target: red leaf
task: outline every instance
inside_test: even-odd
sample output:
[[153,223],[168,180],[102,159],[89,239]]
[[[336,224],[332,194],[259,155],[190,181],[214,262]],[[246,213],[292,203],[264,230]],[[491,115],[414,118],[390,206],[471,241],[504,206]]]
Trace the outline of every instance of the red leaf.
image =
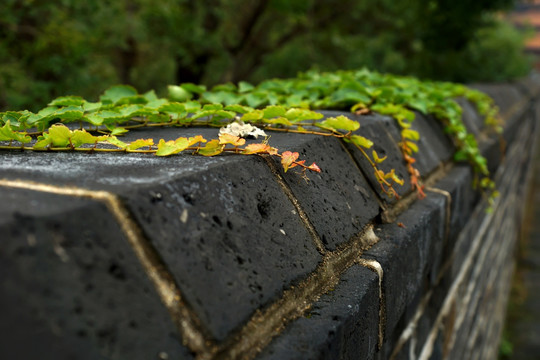
[[280,156],[282,157],[281,162],[283,166],[285,173],[290,167],[294,167],[296,165],[291,166],[296,160],[299,156],[299,152],[294,152],[286,151]]
[[321,169],[314,163],[312,163],[308,168],[309,170],[314,171],[320,173],[321,171]]

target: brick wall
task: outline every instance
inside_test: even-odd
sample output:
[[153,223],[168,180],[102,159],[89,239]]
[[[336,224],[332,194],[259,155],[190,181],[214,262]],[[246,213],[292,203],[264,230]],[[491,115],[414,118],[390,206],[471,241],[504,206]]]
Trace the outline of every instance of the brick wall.
[[[356,149],[329,138],[272,134],[271,145],[301,152],[302,157],[316,162],[324,171],[305,180],[292,170],[285,174],[273,159],[241,156],[156,158],[137,154],[0,153],[0,232],[2,239],[0,246],[0,358],[38,359],[337,359],[442,359],[495,358],[513,265],[513,250],[519,227],[539,108],[534,105],[540,90],[540,79],[534,76],[514,84],[477,86],[492,95],[502,110],[505,131],[502,137],[487,133],[472,106],[464,101],[464,122],[478,136],[501,193],[491,213],[486,212],[486,203],[472,187],[473,175],[468,165],[452,163],[453,146],[438,123],[419,114],[413,126],[421,133],[418,167],[425,176],[427,198],[419,201],[407,183],[401,190],[399,202],[382,196],[370,169]],[[375,141],[378,153],[389,156],[383,167],[396,169],[399,176],[408,179],[398,147],[399,130],[392,119],[377,115],[359,117],[362,133]],[[216,135],[213,129],[164,129],[135,131],[127,136],[173,139],[198,133]]]

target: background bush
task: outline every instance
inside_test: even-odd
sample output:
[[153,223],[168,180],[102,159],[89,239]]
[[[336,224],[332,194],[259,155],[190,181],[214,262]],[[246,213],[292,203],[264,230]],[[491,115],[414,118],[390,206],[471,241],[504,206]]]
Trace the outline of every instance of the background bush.
[[425,78],[461,81],[486,81],[503,80],[523,75],[528,71],[528,63],[521,51],[524,38],[513,28],[494,18],[493,12],[512,6],[511,0],[313,0],[200,0],[194,1],[166,0],[2,0],[0,15],[0,109],[42,108],[52,97],[74,93],[93,100],[102,90],[115,83],[131,84],[143,91],[153,88],[161,92],[170,83],[192,82],[210,85],[220,82],[245,80],[256,82],[269,77],[289,77],[312,67],[328,70],[368,67],[373,70],[414,75]]

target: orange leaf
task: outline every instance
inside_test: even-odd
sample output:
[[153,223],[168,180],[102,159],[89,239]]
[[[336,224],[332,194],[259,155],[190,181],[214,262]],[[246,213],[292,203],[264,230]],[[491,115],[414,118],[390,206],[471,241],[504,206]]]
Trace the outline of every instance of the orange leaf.
[[226,144],[230,144],[236,147],[244,145],[246,141],[245,139],[226,133],[224,133],[219,135],[219,144],[223,145]]
[[296,160],[299,156],[299,152],[294,152],[286,151],[282,154],[281,158],[282,156],[281,162],[284,168],[284,171],[287,172],[287,171],[290,167],[294,167],[296,165],[291,166]]
[[321,171],[321,169],[314,163],[312,163],[308,168],[309,170],[314,171],[320,173]]
[[270,146],[266,144],[260,143],[256,143],[254,144],[250,144],[245,147],[242,153],[245,154],[267,153],[271,155],[276,155],[277,153],[277,149]]
[[205,143],[208,141],[205,139],[200,135],[195,135],[197,136],[191,137],[188,140],[188,146],[191,146],[197,143]]

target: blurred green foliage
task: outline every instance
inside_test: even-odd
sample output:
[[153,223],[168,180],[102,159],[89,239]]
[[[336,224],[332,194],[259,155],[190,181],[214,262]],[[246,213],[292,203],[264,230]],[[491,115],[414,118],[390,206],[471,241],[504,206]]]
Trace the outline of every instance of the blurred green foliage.
[[443,80],[472,81],[503,80],[525,74],[529,65],[521,53],[522,37],[516,30],[494,19],[493,12],[512,6],[512,0],[341,0],[199,0],[195,1],[181,0],[2,0],[0,16],[0,109],[39,109],[51,99],[61,95],[76,94],[92,99],[105,88],[116,83],[130,84],[143,91],[153,88],[165,92],[167,84],[190,82],[210,85],[221,82],[246,80],[256,82],[271,77],[290,77],[301,71],[314,67],[324,70],[348,69],[366,66],[375,70]]

